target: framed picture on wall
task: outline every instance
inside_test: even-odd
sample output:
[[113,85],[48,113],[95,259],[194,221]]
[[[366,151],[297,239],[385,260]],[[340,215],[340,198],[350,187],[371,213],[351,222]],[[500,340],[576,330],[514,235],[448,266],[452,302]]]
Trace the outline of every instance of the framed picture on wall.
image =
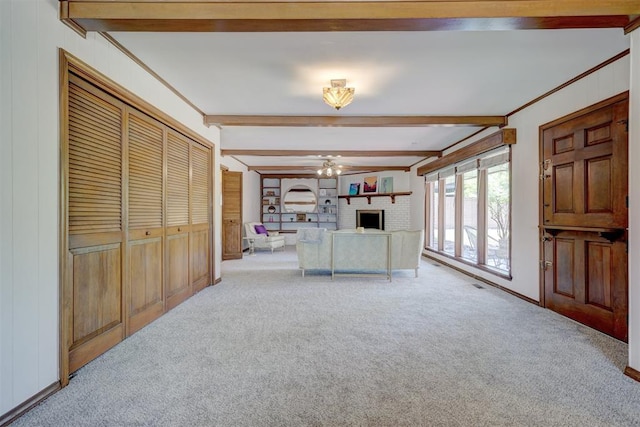
[[379,193],[392,193],[393,191],[393,177],[384,177],[380,179]]
[[377,191],[378,177],[376,176],[370,176],[364,178],[363,190],[363,194],[372,193],[376,193]]
[[359,195],[360,183],[351,183],[350,186],[349,191],[349,195]]

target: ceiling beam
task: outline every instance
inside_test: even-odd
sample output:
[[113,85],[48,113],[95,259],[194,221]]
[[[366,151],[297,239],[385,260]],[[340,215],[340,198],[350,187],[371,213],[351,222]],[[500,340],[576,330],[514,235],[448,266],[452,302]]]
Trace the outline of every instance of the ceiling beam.
[[487,136],[462,148],[437,159],[418,168],[417,175],[424,175],[452,165],[458,162],[465,160],[501,146],[515,144],[517,140],[516,128],[506,128]]
[[[311,171],[315,172],[318,170],[318,166],[274,166],[270,165],[268,166],[248,166],[248,171],[266,171],[270,172],[277,171]],[[397,171],[410,171],[410,166],[350,166],[342,165],[343,172],[366,171],[374,172],[394,170]]]
[[366,1],[292,1],[202,0],[144,1],[64,0],[60,2],[60,19],[76,30],[92,31],[221,32],[244,31],[392,31],[525,29],[548,28],[583,28],[624,27],[631,21],[630,16],[640,14],[640,3],[636,0],[450,0],[437,1],[427,0],[412,1],[394,0]]
[[435,150],[400,150],[392,151],[348,150],[327,151],[323,150],[263,150],[241,149],[221,149],[221,156],[278,156],[301,157],[311,156],[318,157],[393,157],[440,157],[443,152]]
[[507,116],[279,116],[257,115],[204,115],[204,125],[231,126],[272,126],[287,127],[291,126],[300,127],[408,127],[433,126],[497,126],[501,127],[507,125]]

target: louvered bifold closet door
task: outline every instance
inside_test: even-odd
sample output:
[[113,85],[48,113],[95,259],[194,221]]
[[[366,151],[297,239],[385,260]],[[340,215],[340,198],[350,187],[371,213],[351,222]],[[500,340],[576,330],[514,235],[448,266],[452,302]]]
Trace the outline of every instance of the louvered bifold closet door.
[[163,258],[164,242],[164,180],[163,182],[165,128],[162,124],[137,111],[130,109],[128,116],[128,145],[129,149],[128,164],[128,202],[129,286],[128,311],[129,315],[128,334],[131,334],[163,314],[164,310]]
[[191,279],[194,292],[198,291],[210,284],[210,266],[209,262],[210,240],[210,226],[211,220],[209,211],[211,190],[211,175],[210,150],[192,141],[191,148],[191,183],[190,187],[191,197]]
[[66,179],[67,214],[65,218],[67,258],[66,273],[63,283],[62,312],[65,327],[63,348],[67,351],[69,372],[73,372],[119,342],[124,338],[124,318],[122,308],[123,285],[122,276],[123,255],[122,140],[123,116],[124,104],[71,74],[69,80],[67,145],[63,144],[63,175]]
[[189,220],[189,161],[190,143],[188,139],[169,129],[167,141],[167,222],[166,234],[167,238],[166,244],[167,286],[166,310],[171,309],[187,298],[192,294],[192,289],[189,274],[189,233],[190,229]]

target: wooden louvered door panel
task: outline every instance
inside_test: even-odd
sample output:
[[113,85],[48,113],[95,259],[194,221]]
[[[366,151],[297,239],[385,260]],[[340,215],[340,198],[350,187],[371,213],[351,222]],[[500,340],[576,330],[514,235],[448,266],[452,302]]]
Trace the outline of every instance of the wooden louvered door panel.
[[67,232],[66,240],[67,252],[66,277],[62,286],[62,306],[64,347],[68,352],[68,373],[73,372],[124,339],[123,290],[122,269],[123,265],[122,186],[123,179],[122,162],[122,134],[124,105],[91,85],[71,75],[69,81],[67,145],[63,151],[63,164],[66,168]]
[[627,341],[627,257],[626,248],[627,210],[625,201],[627,194],[628,146],[626,122],[628,115],[628,100],[625,94],[543,127],[542,132],[542,176],[543,216],[542,220],[544,301],[546,307],[622,340]]
[[222,171],[222,195],[223,199],[222,208],[222,260],[242,259],[242,172]]
[[190,195],[191,221],[190,244],[190,262],[191,280],[194,292],[198,291],[211,284],[209,255],[210,251],[210,216],[209,212],[211,188],[211,174],[210,150],[192,141],[190,158],[191,172]]
[[133,333],[163,314],[164,310],[163,259],[164,247],[164,187],[163,176],[165,127],[142,113],[129,109],[128,120],[128,185],[128,203],[129,287],[127,302],[129,311],[128,334]]
[[169,130],[167,141],[167,222],[166,233],[167,237],[166,262],[167,267],[166,306],[167,310],[171,309],[190,296],[192,291],[189,273],[189,232],[190,228],[189,219],[189,162],[190,142],[183,136]]

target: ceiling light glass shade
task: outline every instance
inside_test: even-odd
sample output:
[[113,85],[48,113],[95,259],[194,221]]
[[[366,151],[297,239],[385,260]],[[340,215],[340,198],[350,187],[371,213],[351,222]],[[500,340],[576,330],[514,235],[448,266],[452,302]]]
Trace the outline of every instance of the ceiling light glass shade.
[[323,98],[324,102],[339,111],[343,107],[351,103],[353,99],[355,89],[346,87],[346,79],[339,79],[335,80],[331,80],[331,87],[323,87]]
[[341,167],[342,169],[342,166],[336,165],[333,161],[329,160],[328,160],[323,163],[323,164],[322,168],[317,170],[318,175],[320,176],[324,175],[328,177],[332,177],[334,174],[339,176],[342,172]]

